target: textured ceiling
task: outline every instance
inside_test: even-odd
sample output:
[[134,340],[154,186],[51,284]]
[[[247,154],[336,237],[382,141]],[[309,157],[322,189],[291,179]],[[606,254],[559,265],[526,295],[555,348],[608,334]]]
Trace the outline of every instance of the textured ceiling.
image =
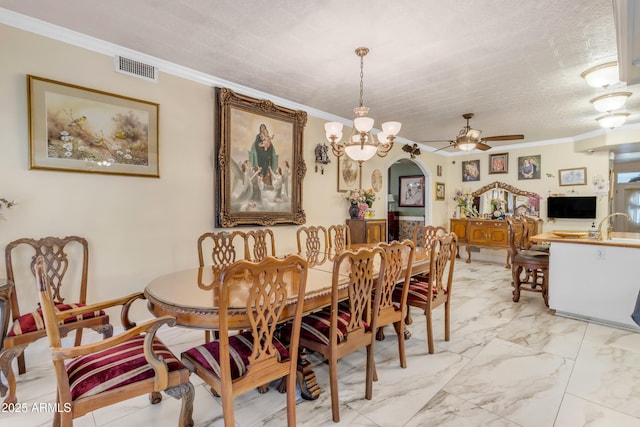
[[[463,113],[475,113],[470,126],[483,130],[483,136],[525,134],[525,140],[490,143],[494,147],[575,136],[598,130],[597,115],[588,100],[605,91],[589,88],[579,74],[587,68],[618,58],[612,0],[454,0],[373,0],[365,1],[328,0],[310,1],[288,0],[254,1],[222,0],[56,0],[0,0],[0,7],[23,14],[254,89],[350,119],[359,97],[359,59],[353,51],[360,45],[371,49],[364,61],[364,104],[371,108],[370,116],[376,119],[376,126],[389,119],[403,122],[401,136],[413,141],[453,139],[464,124]],[[625,88],[633,93],[625,109],[632,114],[626,123],[640,123],[640,84]],[[428,144],[438,149],[444,143]]]

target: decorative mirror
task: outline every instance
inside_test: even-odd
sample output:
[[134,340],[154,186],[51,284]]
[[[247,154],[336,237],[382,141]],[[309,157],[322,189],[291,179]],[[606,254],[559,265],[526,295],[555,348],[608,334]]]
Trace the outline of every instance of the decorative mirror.
[[539,216],[540,200],[540,196],[536,193],[521,190],[513,186],[499,181],[495,181],[473,192],[474,200],[474,204],[481,216],[492,218],[504,218],[505,214],[517,216],[522,215]]

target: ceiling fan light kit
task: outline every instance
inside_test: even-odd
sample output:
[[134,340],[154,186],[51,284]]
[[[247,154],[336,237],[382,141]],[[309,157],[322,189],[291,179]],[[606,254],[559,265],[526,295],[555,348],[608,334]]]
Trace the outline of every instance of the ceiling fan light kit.
[[354,113],[357,115],[353,122],[353,127],[351,135],[345,142],[342,142],[342,134],[343,124],[336,122],[330,122],[325,124],[325,130],[326,138],[331,144],[333,154],[340,158],[345,153],[351,158],[361,163],[370,159],[376,154],[381,157],[386,156],[393,146],[394,140],[401,128],[401,123],[395,121],[382,123],[382,132],[377,133],[377,141],[373,136],[371,132],[374,125],[374,119],[367,116],[369,108],[364,106],[363,99],[363,58],[370,50],[365,47],[360,47],[355,50],[356,55],[360,57],[360,92],[359,107],[354,108]]
[[585,70],[580,76],[585,79],[588,85],[595,88],[606,88],[619,80],[618,61],[613,61],[607,63],[601,64]]

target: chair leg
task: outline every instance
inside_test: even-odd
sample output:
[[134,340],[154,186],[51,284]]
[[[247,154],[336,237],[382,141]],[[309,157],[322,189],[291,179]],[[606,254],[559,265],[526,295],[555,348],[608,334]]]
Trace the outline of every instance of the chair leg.
[[154,391],[149,394],[149,400],[151,404],[157,404],[161,402],[162,398],[161,393],[159,392]]
[[405,338],[404,334],[405,330],[404,326],[404,322],[400,321],[393,324],[396,331],[398,343],[398,348],[401,368],[406,368],[406,361],[405,342]]
[[195,395],[195,390],[192,384],[188,381],[176,387],[177,394],[175,395],[167,390],[167,391],[172,397],[181,399],[181,411],[179,417],[179,427],[193,427],[194,423],[192,415],[193,413],[193,403]]
[[372,392],[374,372],[377,380],[377,375],[375,366],[375,362],[373,348],[373,344],[367,346],[367,361],[366,374],[365,397],[368,401],[372,399]]
[[8,383],[7,385],[8,393],[4,401],[5,404],[13,403],[17,403],[16,390],[16,378],[12,366],[13,359],[17,357],[23,356],[23,352],[27,345],[22,345],[5,349],[0,354],[0,370],[5,376]]
[[547,307],[549,307],[548,296],[548,274],[549,272],[546,268],[542,273],[543,277],[542,278],[542,291],[544,302]]
[[225,427],[230,426],[228,427],[235,426],[234,414],[233,401],[233,397],[232,393],[225,393],[221,393],[221,394],[224,423]]
[[428,343],[428,349],[430,354],[434,354],[434,345],[433,334],[432,315],[431,310],[426,309],[428,310],[425,310],[426,320],[427,335]]
[[286,377],[287,383],[287,423],[288,427],[295,427],[296,425],[296,375],[289,375]]
[[447,300],[444,305],[445,315],[445,320],[444,318],[445,326],[445,341],[450,341],[450,302],[451,301]]
[[329,366],[330,386],[331,394],[332,416],[334,422],[340,422],[339,407],[338,384],[337,365],[337,361],[332,357],[329,361]]
[[514,302],[518,302],[520,297],[520,277],[522,270],[522,266],[514,266],[512,270],[512,285],[514,289],[513,290],[513,300]]
[[25,373],[26,372],[26,368],[25,357],[24,353],[22,353],[17,356],[18,364],[18,371],[20,375]]
[[74,345],[75,346],[77,347],[81,345],[82,339],[83,330],[82,328],[78,328],[77,330],[76,328]]

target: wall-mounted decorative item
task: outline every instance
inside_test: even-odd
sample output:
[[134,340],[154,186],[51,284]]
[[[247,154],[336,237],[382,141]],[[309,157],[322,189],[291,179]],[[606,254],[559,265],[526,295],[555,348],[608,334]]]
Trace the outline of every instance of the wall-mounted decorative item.
[[559,185],[563,186],[586,185],[586,167],[580,167],[582,168],[564,169],[558,171],[559,175]]
[[442,176],[442,167],[441,165],[437,165],[437,176],[440,177]]
[[489,174],[508,173],[508,153],[497,153],[495,154],[489,154]]
[[268,226],[281,223],[290,224],[305,224],[306,216],[302,206],[302,183],[307,169],[302,155],[303,131],[307,118],[306,112],[278,106],[267,100],[260,100],[238,94],[227,88],[216,88],[217,124],[215,139],[216,157],[217,208],[216,223],[217,227],[231,227],[253,224]]
[[399,176],[399,207],[424,207],[424,176],[420,175],[416,175],[412,176]]
[[518,180],[536,179],[540,179],[541,171],[541,156],[539,155],[530,156],[518,157]]
[[372,188],[375,192],[379,192],[382,188],[383,183],[383,179],[381,171],[379,169],[375,169],[372,173],[371,180],[371,184]]
[[328,155],[328,145],[324,144],[317,144],[314,151],[315,153],[315,170],[316,174],[320,169],[321,174],[324,174],[324,165],[330,163],[330,159]]
[[471,160],[469,161],[462,161],[462,182],[480,181],[480,160]]
[[435,182],[435,200],[445,200],[445,183],[439,182]]
[[29,114],[29,169],[39,169],[152,177],[159,177],[158,150],[158,104],[34,76],[27,75]]
[[359,173],[358,163],[347,156],[342,156],[337,159],[338,166],[337,169],[337,192],[345,192],[348,190],[362,188],[362,179]]

